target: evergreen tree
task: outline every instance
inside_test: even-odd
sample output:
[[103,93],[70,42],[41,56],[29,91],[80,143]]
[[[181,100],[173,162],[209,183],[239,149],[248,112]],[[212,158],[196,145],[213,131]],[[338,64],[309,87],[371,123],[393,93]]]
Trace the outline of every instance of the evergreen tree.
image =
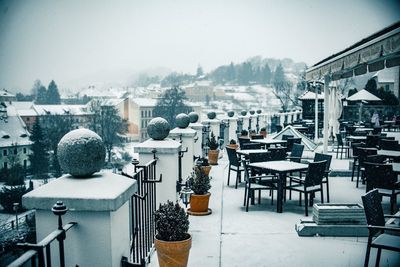
[[41,81],[38,79],[36,80],[35,80],[34,84],[31,90],[31,94],[33,97],[35,99],[38,93],[39,89],[42,85]]
[[373,78],[372,78],[368,80],[365,86],[365,89],[369,92],[375,95],[377,94],[377,84],[375,79]]
[[267,84],[269,84],[271,82],[271,78],[272,74],[268,64],[265,64],[263,68],[262,69],[262,83]]
[[60,96],[57,85],[56,84],[53,79],[48,86],[47,97],[47,104],[59,104],[61,103]]
[[199,64],[198,68],[197,66],[196,77],[200,77],[200,76],[204,75],[204,72],[201,66]]
[[231,62],[229,66],[227,76],[227,80],[231,82],[235,81],[236,77],[236,72],[235,67],[233,62]]
[[32,128],[32,133],[30,139],[33,143],[31,147],[32,154],[29,155],[29,159],[31,164],[30,167],[32,174],[39,176],[48,172],[48,159],[46,149],[46,145],[44,136],[38,118]]
[[184,113],[192,112],[192,108],[184,104],[184,100],[186,99],[185,92],[181,88],[177,87],[173,87],[173,88],[166,90],[158,102],[153,112],[154,117],[162,117],[166,119],[170,124],[173,129],[176,123],[175,122],[175,118],[177,114]]
[[40,86],[37,92],[35,103],[38,104],[47,104],[47,91],[45,87],[44,86]]

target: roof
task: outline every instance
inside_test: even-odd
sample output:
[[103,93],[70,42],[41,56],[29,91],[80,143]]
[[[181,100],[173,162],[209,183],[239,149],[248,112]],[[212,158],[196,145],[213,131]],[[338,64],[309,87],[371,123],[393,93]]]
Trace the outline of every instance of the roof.
[[0,97],[14,97],[16,96],[12,94],[5,89],[2,89],[0,92]]
[[136,103],[138,106],[145,107],[155,107],[157,104],[157,99],[149,98],[131,98],[132,102]]
[[105,99],[101,101],[101,106],[116,106],[120,104],[120,103],[124,101],[124,99],[116,98],[113,98],[109,99]]
[[34,105],[33,108],[38,114],[39,115],[82,115],[91,114],[91,113],[87,111],[87,106],[85,105],[65,105],[62,104],[58,105]]
[[305,145],[304,146],[304,150],[314,151],[317,147],[318,145],[308,138],[308,137],[301,133],[290,125],[288,125],[281,131],[274,136],[273,139],[281,140],[283,135],[291,135],[297,138],[301,138],[301,144]]
[[327,75],[332,75],[332,79],[335,80],[352,77],[354,75],[360,75],[364,74],[368,71],[373,72],[387,67],[387,68],[395,66],[399,64],[400,50],[400,45],[399,41],[400,37],[400,21],[382,30],[367,37],[345,49],[326,58],[315,64],[310,68],[306,70],[306,80],[318,79]]
[[25,129],[25,125],[21,119],[17,116],[8,116],[7,120],[0,120],[0,147],[10,147],[14,145],[29,145],[33,143],[29,139],[30,133]]
[[[315,92],[307,91],[302,94],[302,95],[297,98],[300,100],[315,100]],[[324,100],[324,95],[320,94],[318,94],[318,100]]]

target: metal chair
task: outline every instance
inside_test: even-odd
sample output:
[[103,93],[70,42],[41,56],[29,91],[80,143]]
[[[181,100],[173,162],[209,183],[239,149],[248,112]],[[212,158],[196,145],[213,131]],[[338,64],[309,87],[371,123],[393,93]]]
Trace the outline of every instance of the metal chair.
[[239,145],[242,150],[242,145],[245,144],[250,143],[250,139],[249,138],[239,137],[238,136]]
[[[321,201],[323,204],[323,195],[322,180],[323,180],[326,167],[326,161],[320,161],[314,162],[309,163],[309,166],[304,179],[297,180],[295,184],[289,186],[285,186],[285,189],[296,191],[300,193],[299,202],[301,206],[301,194],[303,193],[305,197],[305,216],[308,216],[308,204],[312,205],[315,192],[321,192]],[[307,197],[310,193],[310,199]]]
[[258,198],[258,203],[261,204],[261,190],[270,190],[271,200],[271,204],[273,204],[273,190],[276,190],[277,188],[276,184],[277,182],[276,176],[270,176],[272,175],[264,176],[265,175],[259,176],[251,175],[252,172],[250,167],[247,164],[247,162],[243,161],[244,168],[245,186],[244,202],[244,206],[246,206],[246,212],[248,212],[249,202],[251,198],[254,205],[255,191],[259,191]]
[[287,139],[286,147],[286,151],[288,152],[292,151],[293,145],[296,144],[301,144],[301,138],[295,138],[291,137]]
[[378,249],[375,266],[379,266],[381,254],[381,250],[383,249],[400,252],[400,236],[389,233],[400,233],[400,228],[390,226],[385,224],[385,217],[381,203],[381,197],[377,190],[375,189],[362,196],[362,200],[365,214],[368,226],[369,233],[366,253],[365,258],[364,267],[368,267],[371,248],[376,248]]
[[291,161],[296,162],[300,162],[301,160],[304,149],[304,145],[303,145],[297,143],[293,144],[291,151],[290,156],[285,157]]
[[365,162],[364,164],[365,168],[366,184],[366,192],[370,191],[374,189],[378,189],[378,193],[382,196],[389,197],[390,199],[390,208],[391,214],[394,214],[395,210],[397,206],[397,195],[400,194],[400,184],[397,180],[397,174],[393,172],[393,167],[389,164],[381,164],[377,163]]
[[237,189],[238,183],[241,179],[241,172],[245,170],[243,168],[241,165],[241,161],[238,156],[235,149],[234,148],[226,147],[226,149],[228,156],[229,161],[228,172],[228,179],[227,184],[229,187],[230,178],[230,174],[231,170],[234,171],[236,171],[236,176],[235,189]]
[[385,150],[394,150],[398,151],[400,150],[400,146],[397,140],[390,140],[386,138],[380,140],[380,149]]
[[245,150],[248,149],[261,149],[262,145],[263,144],[257,143],[245,143],[241,145],[240,148],[241,149]]
[[286,148],[284,147],[278,147],[274,148],[270,148],[267,150],[271,152],[271,160],[276,161],[281,160],[285,160],[286,158]]
[[358,188],[359,184],[360,176],[361,178],[361,180],[364,184],[365,180],[365,169],[364,164],[369,156],[376,155],[377,155],[377,150],[364,147],[359,147],[358,150],[359,150],[358,159],[358,168],[357,173],[356,188]]
[[260,134],[252,134],[254,135],[250,135],[250,137],[252,140],[257,139],[264,139],[264,136]]
[[340,159],[342,159],[343,153],[346,152],[348,158],[349,156],[350,152],[350,147],[344,144],[342,137],[340,133],[336,134],[337,143],[336,152],[336,158],[338,158],[339,151],[340,149]]
[[314,158],[314,162],[322,161],[326,161],[326,163],[324,175],[324,179],[322,180],[322,184],[326,184],[326,190],[327,200],[328,204],[330,202],[329,189],[329,179],[330,167],[332,159],[332,156],[330,155],[319,153],[315,153]]

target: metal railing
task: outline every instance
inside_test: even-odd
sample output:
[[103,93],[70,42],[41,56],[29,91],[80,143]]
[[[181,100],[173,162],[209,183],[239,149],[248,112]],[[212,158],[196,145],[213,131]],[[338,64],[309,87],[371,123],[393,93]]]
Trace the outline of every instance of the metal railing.
[[36,244],[28,243],[18,243],[17,246],[27,251],[18,258],[8,265],[8,267],[16,267],[26,265],[30,260],[31,266],[47,267],[51,267],[51,244],[54,240],[58,240],[59,246],[60,266],[65,267],[64,245],[64,241],[66,238],[66,232],[76,225],[76,222],[72,222],[65,224],[67,225],[62,226],[62,220],[61,216],[65,214],[68,209],[60,200],[53,206],[52,210],[55,215],[58,216],[58,229],[54,231],[47,236],[42,240]]
[[153,151],[154,157],[155,158],[146,164],[140,166],[137,160],[132,161],[135,167],[135,174],[131,176],[124,174],[124,175],[132,178],[137,181],[137,192],[132,196],[130,205],[131,209],[131,240],[130,259],[123,258],[121,262],[123,266],[144,266],[143,264],[150,261],[151,252],[153,248],[155,237],[155,230],[154,213],[156,210],[156,183],[160,183],[162,180],[162,174],[159,179],[156,179],[156,168],[157,158],[155,155],[156,151]]

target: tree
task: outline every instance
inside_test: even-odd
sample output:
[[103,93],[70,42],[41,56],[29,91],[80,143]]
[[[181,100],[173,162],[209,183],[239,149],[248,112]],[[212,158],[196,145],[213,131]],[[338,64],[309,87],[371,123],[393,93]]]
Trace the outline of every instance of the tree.
[[205,74],[204,73],[204,72],[201,66],[199,65],[198,65],[196,73],[196,76],[197,78]]
[[36,98],[36,97],[38,93],[39,89],[42,85],[41,81],[38,79],[36,80],[35,80],[34,84],[31,90],[31,95],[34,97],[32,98]]
[[47,95],[47,104],[59,104],[61,103],[60,96],[57,85],[56,84],[53,79],[48,86]]
[[128,126],[127,121],[121,118],[116,107],[114,106],[101,106],[98,114],[97,113],[99,123],[98,126],[98,134],[102,137],[106,150],[108,157],[108,162],[111,162],[112,150],[113,147],[122,143],[123,140],[122,135],[127,132]]
[[186,99],[185,92],[181,88],[177,87],[173,87],[165,91],[159,100],[153,112],[155,117],[162,117],[166,119],[170,124],[173,129],[176,125],[175,120],[176,115],[183,113],[188,113],[192,111],[192,108],[186,105],[183,101]]
[[30,167],[31,173],[34,175],[39,176],[48,172],[48,155],[46,149],[45,137],[42,130],[39,120],[38,118],[32,128],[32,133],[30,139],[33,143],[31,147],[32,154],[29,155],[29,159],[31,164]]
[[373,78],[372,78],[368,80],[365,86],[365,89],[369,92],[375,95],[376,95],[377,91],[377,84],[375,79]]
[[293,84],[290,81],[286,79],[283,68],[281,64],[279,64],[275,71],[273,85],[274,86],[273,91],[274,95],[280,100],[282,109],[285,113],[287,111],[289,106],[289,102],[291,102],[296,105],[295,99],[294,101],[291,96]]
[[36,96],[36,98],[35,103],[38,104],[47,104],[47,89],[43,86],[41,85],[38,89]]
[[262,69],[262,78],[261,82],[265,84],[269,84],[271,82],[271,78],[272,74],[268,64],[267,65],[266,63]]

